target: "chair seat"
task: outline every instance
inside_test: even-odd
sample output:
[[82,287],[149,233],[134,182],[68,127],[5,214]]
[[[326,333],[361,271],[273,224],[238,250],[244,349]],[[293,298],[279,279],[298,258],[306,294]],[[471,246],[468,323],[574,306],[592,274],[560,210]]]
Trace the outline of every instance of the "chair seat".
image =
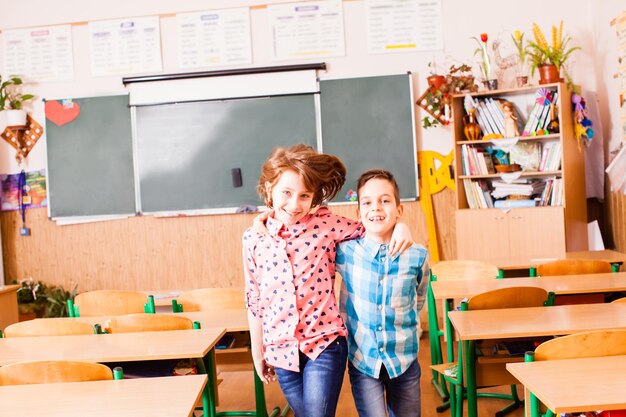
[[431,365],[431,369],[435,370],[440,374],[447,380],[454,383],[458,382],[457,376],[458,362],[448,362],[444,363],[435,365]]

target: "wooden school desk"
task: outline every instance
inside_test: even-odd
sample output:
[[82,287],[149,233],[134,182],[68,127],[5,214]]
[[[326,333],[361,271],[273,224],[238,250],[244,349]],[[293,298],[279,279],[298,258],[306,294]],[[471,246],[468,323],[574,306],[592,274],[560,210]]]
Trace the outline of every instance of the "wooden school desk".
[[17,291],[20,287],[20,285],[0,285],[0,329],[3,329],[9,325],[18,322],[18,314]]
[[[467,355],[460,355],[459,362],[465,361],[468,408],[468,417],[477,417],[476,390],[476,376],[475,372],[476,360],[474,353],[474,341],[481,340],[563,335],[586,331],[617,329],[626,329],[626,303],[613,303],[611,304],[588,304],[525,308],[490,310],[460,311],[450,311],[449,316],[450,320],[457,332],[459,339],[465,342]],[[504,357],[493,358],[493,360],[501,363],[511,361]],[[482,358],[485,363],[490,359]]]
[[587,259],[607,261],[612,264],[622,265],[626,260],[626,254],[611,250],[601,250],[599,251],[588,251],[566,252],[564,257],[554,258],[518,258],[514,257],[508,258],[502,258],[491,260],[484,260],[497,266],[501,271],[514,270],[521,270],[535,268],[541,264],[561,259]]
[[204,416],[215,417],[214,389],[215,381],[214,346],[225,333],[225,327],[219,328],[207,328],[200,330],[186,330],[90,335],[53,336],[38,337],[8,338],[0,339],[0,366],[20,361],[49,360],[81,360],[97,362],[126,362],[150,360],[196,358],[204,365],[209,381],[203,393]]
[[[488,291],[503,288],[522,286],[535,286],[559,295],[601,293],[620,291],[626,291],[626,272],[619,272],[615,273],[608,273],[577,275],[515,278],[480,280],[469,280],[435,281],[430,283],[435,300],[450,300],[468,297]],[[452,340],[452,327],[447,315],[444,320],[446,340]],[[453,348],[452,343],[447,343],[447,357],[449,362],[453,361]]]
[[182,377],[166,377],[66,383],[5,386],[0,386],[0,417],[30,416],[45,417],[68,417],[81,416],[104,417],[124,417],[129,416],[146,417],[150,416],[187,417],[191,416],[196,402],[208,381],[206,375],[190,375]]
[[[247,311],[242,308],[240,309],[227,309],[215,311],[170,313],[188,318],[193,321],[200,321],[202,328],[225,327],[227,333],[249,332],[249,327],[247,315]],[[235,345],[232,349],[215,349],[216,360],[221,370],[228,371],[237,371],[254,369],[250,350],[249,346],[241,346],[239,347]],[[267,408],[263,384],[254,371],[256,416],[263,417],[267,416]],[[104,328],[107,321],[115,316],[101,316],[97,317],[89,317],[67,318],[67,320],[75,320],[88,323],[92,325],[97,324],[101,324]],[[269,415],[274,416],[282,411],[276,406]],[[155,305],[160,306],[155,297]],[[284,415],[286,409],[284,409],[281,415]]]
[[[508,363],[505,368],[530,391],[536,396],[547,406],[558,415],[565,412],[570,413],[589,411],[626,409],[626,356],[607,356],[603,357],[569,359],[565,360],[551,360],[536,362]],[[536,410],[532,410],[532,414],[528,414],[528,406],[526,415],[537,416]]]
[[626,291],[626,272],[611,273],[536,277],[513,278],[482,280],[469,280],[435,281],[431,283],[434,297],[438,300],[442,300],[468,297],[488,291],[503,288],[523,286],[530,286],[542,288],[549,292],[553,292],[557,295],[599,293],[619,291]]

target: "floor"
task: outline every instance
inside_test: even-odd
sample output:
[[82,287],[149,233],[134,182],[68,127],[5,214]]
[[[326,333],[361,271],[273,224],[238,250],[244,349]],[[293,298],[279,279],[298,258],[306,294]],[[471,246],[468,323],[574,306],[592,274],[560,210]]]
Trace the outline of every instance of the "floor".
[[[235,410],[254,410],[253,384],[251,374],[248,370],[239,372],[222,372],[218,378],[223,379],[219,387],[220,397],[220,405],[217,411]],[[428,338],[426,333],[420,340],[419,360],[422,370],[421,386],[422,392],[422,416],[428,417],[433,416],[450,417],[450,410],[440,413],[436,413],[436,407],[441,404],[441,399],[429,381],[433,374],[429,371],[430,355]],[[351,394],[349,381],[346,373],[336,415],[342,417],[358,417]],[[478,412],[479,416],[494,416],[499,409],[507,404],[507,401],[490,399],[479,399],[479,404]],[[269,410],[278,405],[282,406],[286,403],[278,385],[275,381],[266,387],[266,397]],[[523,417],[523,408],[508,414],[509,417]],[[518,385],[518,392],[521,398],[523,395],[523,388]],[[493,389],[492,392],[505,392],[506,388]],[[294,416],[290,412],[288,416]]]

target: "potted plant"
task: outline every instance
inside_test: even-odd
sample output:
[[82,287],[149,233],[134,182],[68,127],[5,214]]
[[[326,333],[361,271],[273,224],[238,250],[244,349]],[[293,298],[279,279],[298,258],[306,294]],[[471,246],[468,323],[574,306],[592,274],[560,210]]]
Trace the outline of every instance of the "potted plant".
[[516,78],[518,87],[524,87],[528,82],[528,77],[526,65],[526,60],[528,52],[524,43],[524,33],[519,30],[515,30],[511,37],[516,48],[518,56],[518,74]]
[[4,111],[7,126],[13,128],[26,126],[26,113],[23,109],[23,103],[35,97],[31,94],[22,94],[20,90],[23,83],[22,79],[18,76],[12,75],[6,81],[2,81],[2,77],[0,75],[0,111]]
[[476,37],[471,37],[478,43],[478,48],[475,50],[474,55],[480,55],[481,61],[480,67],[483,78],[483,82],[489,90],[497,90],[497,79],[491,79],[491,67],[490,58],[487,47],[488,37],[487,33],[483,33],[480,35],[480,39]]
[[[67,299],[73,300],[76,294],[77,286],[70,292],[66,290],[61,286],[51,286],[47,285],[41,281],[36,281],[30,278],[18,282],[21,286],[17,291],[18,306],[20,321],[32,319],[39,317],[65,317],[69,315],[67,309]],[[15,280],[14,284],[19,284]]]
[[445,117],[446,111],[446,106],[450,105],[453,94],[457,94],[466,91],[471,92],[475,92],[479,89],[475,83],[475,79],[470,66],[462,64],[459,66],[452,65],[445,76],[439,75],[434,80],[432,75],[427,78],[429,85],[427,92],[418,100],[418,104],[428,112],[432,116],[427,116],[422,119],[422,126],[425,130],[430,127],[435,127],[441,124],[447,124],[449,120]]
[[540,84],[552,83],[561,81],[560,72],[562,70],[569,84],[572,84],[571,79],[564,66],[571,53],[582,48],[578,47],[567,47],[571,39],[568,35],[563,35],[563,21],[561,21],[558,28],[555,26],[552,27],[552,44],[548,44],[544,35],[536,23],[533,23],[533,31],[535,42],[529,40],[527,48],[527,54],[531,67],[531,75],[534,75],[535,69],[539,69]]

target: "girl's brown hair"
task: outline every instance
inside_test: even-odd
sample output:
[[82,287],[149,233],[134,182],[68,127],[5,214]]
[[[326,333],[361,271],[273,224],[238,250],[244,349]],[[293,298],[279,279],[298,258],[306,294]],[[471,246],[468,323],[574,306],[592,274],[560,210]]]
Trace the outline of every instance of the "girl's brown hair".
[[332,200],[341,189],[345,182],[347,170],[339,158],[335,156],[319,153],[309,145],[299,144],[287,148],[281,147],[274,149],[262,167],[257,190],[260,196],[268,207],[272,207],[271,191],[266,190],[266,183],[271,184],[270,190],[275,185],[283,172],[290,170],[297,172],[302,177],[305,187],[313,193],[312,207],[320,206],[324,201]]

